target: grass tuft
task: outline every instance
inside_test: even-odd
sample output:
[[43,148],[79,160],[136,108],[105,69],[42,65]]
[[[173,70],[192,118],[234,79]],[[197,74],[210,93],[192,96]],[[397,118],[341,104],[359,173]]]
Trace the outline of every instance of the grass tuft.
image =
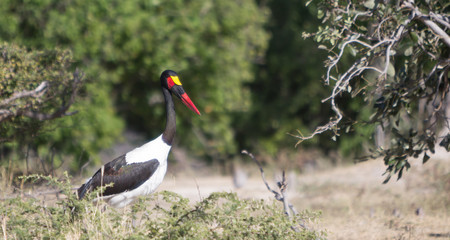
[[102,202],[94,203],[90,200],[93,194],[86,200],[78,200],[75,195],[68,174],[65,172],[61,180],[50,176],[34,175],[22,177],[26,181],[44,180],[50,185],[58,189],[66,197],[48,205],[37,198],[10,198],[0,202],[0,231],[5,239],[136,239],[252,239],[319,239],[325,236],[324,232],[309,230],[296,232],[291,229],[297,219],[313,221],[318,217],[318,213],[304,212],[299,214],[291,221],[286,217],[281,206],[273,201],[239,199],[235,193],[217,192],[199,202],[193,203],[175,192],[163,191],[147,197],[140,198],[133,204],[123,209],[115,209],[107,206]]

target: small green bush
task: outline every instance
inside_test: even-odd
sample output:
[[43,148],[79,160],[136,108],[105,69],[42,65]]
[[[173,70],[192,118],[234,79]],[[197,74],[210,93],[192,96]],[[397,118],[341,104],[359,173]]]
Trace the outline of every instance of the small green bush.
[[[60,189],[65,194],[66,198],[48,206],[35,198],[23,199],[18,197],[5,200],[0,202],[1,232],[9,239],[146,239],[292,239],[315,239],[322,238],[325,233],[309,230],[303,230],[297,233],[290,228],[296,223],[288,220],[279,204],[262,200],[247,200],[239,199],[236,194],[223,192],[213,193],[208,197],[196,203],[192,203],[187,199],[173,192],[163,191],[150,196],[140,198],[132,205],[122,209],[107,208],[103,203],[95,204],[88,200],[77,200],[73,192],[69,181],[60,181],[53,178],[33,175],[32,179],[42,178]],[[313,220],[317,217],[316,213],[303,212],[297,218]]]

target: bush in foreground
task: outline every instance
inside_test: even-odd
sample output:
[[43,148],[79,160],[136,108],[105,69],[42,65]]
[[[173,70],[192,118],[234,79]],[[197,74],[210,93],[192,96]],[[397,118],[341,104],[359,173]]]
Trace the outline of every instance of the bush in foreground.
[[[159,239],[291,239],[315,239],[322,238],[324,233],[311,230],[293,231],[291,227],[297,223],[288,220],[280,206],[274,202],[269,202],[262,200],[246,200],[240,199],[233,193],[213,193],[208,197],[196,203],[192,203],[186,198],[172,192],[164,191],[145,198],[141,198],[134,204],[123,209],[113,209],[102,204],[94,205],[89,199],[79,201],[72,192],[70,182],[61,182],[50,177],[43,177],[59,188],[67,197],[48,207],[35,198],[23,199],[18,197],[5,200],[0,202],[1,230],[3,237],[14,239],[32,239],[39,238],[62,239],[66,238],[77,239],[142,239],[146,238]],[[311,221],[317,217],[317,213],[304,212],[296,216],[296,220]]]

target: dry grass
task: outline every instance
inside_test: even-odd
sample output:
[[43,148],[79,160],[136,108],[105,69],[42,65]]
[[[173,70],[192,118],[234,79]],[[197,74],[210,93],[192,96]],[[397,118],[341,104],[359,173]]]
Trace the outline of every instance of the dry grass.
[[372,161],[345,168],[341,168],[326,172],[300,177],[299,194],[292,199],[296,204],[311,209],[321,209],[323,213],[322,223],[318,227],[327,229],[331,239],[435,239],[435,237],[443,237],[450,238],[450,202],[448,185],[450,169],[448,160],[436,160],[425,165],[417,164],[399,181],[392,180],[383,186],[381,174],[385,171],[381,161]]
[[[306,209],[316,211],[320,210],[323,214],[318,224],[313,228],[327,231],[329,239],[450,239],[450,166],[449,157],[444,155],[434,157],[423,166],[418,158],[411,160],[412,167],[398,182],[394,178],[387,184],[382,184],[385,167],[380,159],[343,167],[298,175],[292,178],[289,197],[299,211]],[[273,197],[266,189],[257,172],[253,172],[243,187],[238,189],[234,188],[231,177],[209,177],[195,176],[193,172],[188,176],[174,176],[169,174],[161,188],[176,192],[197,202],[212,192],[217,191],[235,191],[242,198],[260,198],[269,199]]]

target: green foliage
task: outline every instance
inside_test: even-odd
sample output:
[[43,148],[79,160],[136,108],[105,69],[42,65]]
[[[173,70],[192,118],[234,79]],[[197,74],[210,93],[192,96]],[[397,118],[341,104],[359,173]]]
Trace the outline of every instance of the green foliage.
[[[1,72],[0,95],[0,142],[9,142],[3,147],[16,149],[19,153],[32,149],[53,168],[61,165],[65,156],[71,155],[82,162],[72,162],[72,170],[79,169],[80,165],[90,156],[95,156],[99,150],[108,146],[113,142],[112,137],[117,136],[121,129],[122,123],[117,119],[108,117],[114,114],[109,98],[107,94],[90,97],[83,96],[92,87],[82,88],[85,82],[83,75],[78,70],[74,71],[72,53],[67,50],[61,50],[57,48],[53,50],[30,50],[11,44],[4,43],[0,45],[1,56],[0,61]],[[53,157],[55,149],[62,153]],[[24,160],[21,155],[18,160]],[[98,110],[96,106],[102,106]]]
[[[77,148],[78,155],[85,154],[78,166],[100,149],[107,146],[118,137],[123,128],[124,119],[130,128],[144,132],[150,137],[154,137],[162,131],[164,122],[164,109],[161,103],[159,76],[164,69],[173,69],[179,73],[186,90],[203,114],[200,118],[177,104],[177,110],[179,118],[177,135],[181,145],[188,147],[199,155],[209,154],[204,149],[216,149],[217,155],[223,157],[236,152],[235,133],[233,126],[233,113],[247,110],[251,105],[249,90],[245,84],[253,81],[252,66],[254,60],[261,57],[268,38],[263,28],[268,14],[266,8],[258,7],[254,1],[183,1],[179,0],[161,1],[134,0],[130,1],[77,0],[73,1],[46,0],[29,1],[6,0],[0,3],[0,25],[5,27],[1,29],[0,40],[20,43],[31,47],[50,49],[57,47],[72,49],[74,59],[89,80],[85,90],[90,99],[77,106],[83,115],[66,123],[75,124],[55,134],[50,142],[65,146],[65,152],[71,144],[74,149],[65,153],[70,154]],[[188,140],[195,138],[192,126],[206,141]]]
[[252,91],[252,106],[247,115],[237,119],[236,124],[240,130],[237,138],[242,148],[257,147],[269,154],[275,154],[284,146],[292,146],[293,140],[286,134],[299,127],[304,128],[315,125],[327,119],[324,111],[328,111],[320,102],[321,98],[325,97],[326,91],[317,80],[320,78],[320,66],[324,56],[314,46],[314,42],[302,39],[300,33],[307,29],[312,31],[319,22],[305,5],[298,1],[290,0],[268,1],[268,7],[272,13],[267,24],[267,29],[271,36],[264,59],[259,60],[256,71],[256,81],[250,83]]
[[[247,115],[237,119],[236,124],[240,130],[237,138],[242,148],[247,148],[251,147],[258,148],[258,152],[276,155],[283,147],[291,151],[294,140],[287,133],[293,133],[297,127],[302,133],[319,124],[328,121],[331,111],[321,100],[326,98],[327,90],[320,81],[324,69],[322,63],[326,56],[321,50],[316,48],[316,43],[310,39],[303,39],[300,33],[304,31],[314,31],[321,22],[316,18],[314,9],[308,8],[302,2],[291,0],[274,1],[267,2],[272,13],[267,24],[267,28],[271,36],[264,60],[258,63],[255,75],[257,80],[250,84],[252,91],[252,106]],[[335,141],[329,141],[330,135],[320,136],[312,141],[303,143],[302,147],[318,147],[325,152],[338,148],[346,155],[354,154],[354,150],[361,149],[359,133],[351,132],[348,138],[340,138]],[[360,109],[343,101],[344,108],[349,109],[349,116],[356,115]]]
[[37,135],[40,130],[49,122],[43,121],[64,116],[67,109],[63,109],[80,87],[82,80],[80,76],[72,74],[72,55],[70,51],[57,49],[48,51],[30,51],[12,44],[2,43],[0,46],[0,120],[0,142],[10,141],[17,138],[22,140],[29,136]]
[[[293,222],[288,221],[280,205],[273,202],[266,202],[262,200],[242,200],[232,193],[213,193],[208,197],[196,203],[192,203],[187,199],[175,193],[165,191],[146,198],[140,198],[135,204],[123,209],[116,209],[108,208],[103,212],[104,204],[93,205],[91,201],[84,200],[78,201],[72,191],[70,182],[66,173],[64,182],[51,177],[33,175],[25,179],[42,179],[61,190],[67,198],[59,201],[55,204],[43,205],[36,199],[26,199],[14,198],[0,202],[1,232],[9,238],[29,239],[34,238],[65,238],[88,239],[97,238],[138,239],[146,238],[159,239],[264,239],[317,239],[323,237],[325,233],[308,230],[296,232],[291,229]],[[304,212],[295,217],[312,222],[318,215],[314,213]]]
[[332,129],[337,134],[348,127],[347,123],[341,122],[348,109],[335,102],[340,98],[349,94],[358,101],[363,98],[366,104],[370,106],[370,118],[364,110],[349,124],[353,127],[354,122],[362,123],[366,126],[381,126],[389,137],[388,141],[373,152],[370,157],[384,156],[384,161],[387,166],[387,182],[392,174],[398,174],[398,179],[410,166],[408,157],[418,157],[423,153],[423,163],[429,159],[428,153],[434,153],[436,142],[448,150],[448,136],[438,136],[440,129],[449,129],[448,118],[448,73],[450,68],[449,55],[450,42],[445,37],[446,33],[442,30],[448,27],[445,23],[445,13],[449,7],[448,3],[439,0],[414,2],[410,1],[392,2],[381,2],[369,0],[364,2],[347,2],[331,0],[319,1],[317,14],[324,24],[313,34],[305,33],[305,37],[313,37],[317,42],[322,43],[319,47],[328,51],[327,70],[325,82],[332,85],[333,89],[329,100],[337,116],[329,124],[317,129],[314,135]]

